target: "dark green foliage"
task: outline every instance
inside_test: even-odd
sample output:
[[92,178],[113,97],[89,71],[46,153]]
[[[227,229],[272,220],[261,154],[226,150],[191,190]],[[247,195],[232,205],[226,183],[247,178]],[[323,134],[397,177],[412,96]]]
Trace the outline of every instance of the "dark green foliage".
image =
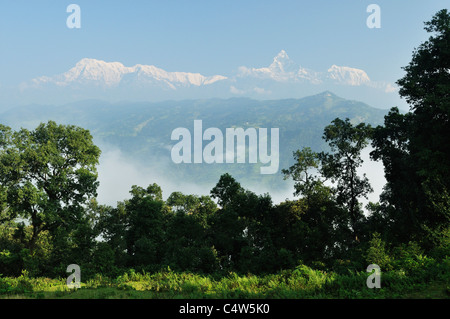
[[[361,152],[368,144],[372,130],[370,126],[363,123],[352,125],[349,120],[336,119],[324,129],[324,138],[329,144],[331,153],[323,152],[318,153],[312,152],[310,148],[305,148],[294,153],[295,163],[288,169],[284,169],[285,178],[291,177],[295,182],[295,195],[303,195],[301,201],[304,212],[302,218],[304,225],[302,232],[304,236],[304,242],[311,242],[307,251],[320,254],[319,259],[335,257],[340,253],[344,253],[364,237],[363,229],[366,221],[358,198],[367,196],[372,189],[366,176],[358,176],[357,169],[362,165]],[[332,182],[333,186],[324,186],[327,180]],[[316,245],[322,245],[322,250]]]
[[391,267],[390,263],[391,259],[388,253],[387,254],[386,244],[380,237],[380,233],[374,233],[371,240],[369,242],[369,247],[366,253],[366,258],[367,264],[374,264],[378,265],[382,269],[389,270]]
[[335,189],[336,199],[337,203],[343,207],[348,214],[348,223],[352,230],[355,240],[360,241],[362,234],[361,229],[361,224],[364,223],[364,215],[360,207],[359,198],[364,197],[373,190],[365,174],[362,177],[358,175],[357,170],[362,164],[361,153],[364,148],[368,145],[371,134],[371,126],[363,123],[352,125],[349,119],[344,120],[336,119],[331,124],[324,129],[324,140],[329,143],[332,153],[321,152],[317,155],[321,163],[321,172],[325,179],[329,179],[336,184]]
[[374,150],[372,157],[383,161],[387,183],[382,199],[382,204],[391,221],[390,229],[394,239],[400,242],[411,240],[421,241],[429,249],[440,242],[442,235],[450,226],[450,199],[448,190],[450,186],[450,112],[450,75],[448,71],[450,67],[450,13],[445,9],[440,11],[427,23],[425,29],[433,35],[415,50],[410,64],[404,68],[406,75],[398,81],[400,88],[400,95],[410,103],[410,112],[402,114],[394,107],[385,118],[385,125],[375,128],[372,143]]
[[92,138],[89,132],[83,129],[72,126],[62,126],[50,121],[46,125],[42,124],[32,131],[24,129],[12,133],[7,130],[2,135],[2,141],[0,151],[0,179],[1,191],[6,193],[4,199],[10,219],[19,216],[29,221],[32,227],[32,233],[27,243],[27,248],[33,250],[40,233],[47,230],[54,236],[64,228],[66,232],[72,231],[83,219],[83,205],[89,196],[96,196],[97,180],[96,166],[101,151],[92,142]]
[[152,184],[146,190],[134,186],[130,193],[134,196],[124,204],[127,212],[127,220],[126,227],[128,228],[125,237],[127,254],[128,254],[130,264],[144,269],[146,265],[155,265],[162,259],[163,255],[164,240],[166,224],[166,219],[164,215],[164,204],[159,186]]

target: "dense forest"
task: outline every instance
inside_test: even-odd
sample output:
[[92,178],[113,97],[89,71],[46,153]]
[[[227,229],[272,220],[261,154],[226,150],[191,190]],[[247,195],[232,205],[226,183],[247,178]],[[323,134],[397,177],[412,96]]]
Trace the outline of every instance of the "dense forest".
[[[74,264],[80,265],[83,281],[99,276],[116,278],[128,273],[154,274],[166,269],[176,272],[219,278],[233,273],[239,276],[265,276],[303,267],[329,273],[344,274],[365,272],[368,265],[377,264],[383,272],[401,273],[405,276],[421,275],[423,281],[444,280],[449,286],[450,258],[450,12],[442,9],[425,26],[431,37],[415,50],[410,64],[404,68],[405,76],[398,81],[400,95],[408,101],[411,110],[405,114],[393,107],[385,117],[383,125],[373,126],[365,123],[353,124],[347,119],[335,118],[323,131],[323,138],[331,151],[314,152],[309,148],[300,149],[294,153],[295,164],[282,170],[284,177],[295,182],[294,192],[298,199],[274,205],[269,194],[258,195],[242,186],[231,174],[223,174],[208,197],[174,192],[164,200],[161,187],[149,181],[148,187],[132,186],[130,198],[119,202],[115,207],[103,205],[96,200],[97,170],[101,150],[95,145],[89,131],[73,125],[59,125],[52,121],[43,123],[33,130],[21,129],[16,131],[0,124],[0,290],[6,279],[22,276],[55,278],[67,277],[67,265]],[[364,214],[361,201],[372,189],[366,176],[357,174],[362,163],[361,152],[368,146],[372,147],[371,159],[382,161],[387,182],[379,201],[367,206],[368,214]]]

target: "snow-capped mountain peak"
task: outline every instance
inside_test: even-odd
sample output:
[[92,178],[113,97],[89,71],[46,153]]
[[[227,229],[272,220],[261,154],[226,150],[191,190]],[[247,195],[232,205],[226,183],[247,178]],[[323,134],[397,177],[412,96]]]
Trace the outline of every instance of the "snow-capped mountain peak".
[[281,82],[295,80],[299,73],[302,73],[303,69],[298,65],[290,59],[285,50],[281,50],[273,59],[272,63],[268,67],[256,68],[248,68],[244,66],[240,67],[238,71],[238,77],[253,77],[263,79],[270,79]]
[[151,65],[144,65],[138,64],[132,67],[127,67],[119,62],[107,62],[100,60],[88,58],[82,58],[73,68],[62,74],[51,77],[45,76],[33,79],[32,83],[37,86],[45,84],[54,84],[58,86],[67,86],[74,83],[81,84],[86,84],[107,87],[112,87],[120,84],[126,76],[127,83],[138,81],[140,85],[143,83],[156,82],[174,89],[178,86],[188,86],[192,85],[197,86],[208,85],[227,78],[220,75],[208,76],[204,76],[198,73],[176,72],[169,72]]
[[290,59],[286,52],[286,51],[283,50],[279,52],[277,56],[275,56],[272,63],[269,67],[270,71],[273,73],[283,74],[284,73],[294,73],[298,72],[299,68],[299,66],[294,62]]
[[85,82],[86,81],[94,81],[103,82],[107,86],[118,84],[121,80],[124,74],[132,72],[132,68],[125,67],[122,63],[116,62],[111,62],[109,63],[104,61],[93,59],[84,58],[77,63],[73,68],[63,74],[61,83],[62,85],[77,81]]
[[304,68],[291,60],[285,50],[281,50],[273,59],[273,61],[268,67],[256,68],[239,67],[238,77],[254,78],[259,79],[271,79],[280,82],[303,82],[305,81],[314,84],[318,84],[331,81],[336,84],[340,84],[354,86],[367,85],[372,82],[365,71],[359,69],[343,66],[332,65],[326,72],[319,72]]
[[371,81],[365,71],[358,69],[342,66],[332,65],[328,70],[328,77],[331,79],[341,83],[353,86],[358,86],[367,83]]

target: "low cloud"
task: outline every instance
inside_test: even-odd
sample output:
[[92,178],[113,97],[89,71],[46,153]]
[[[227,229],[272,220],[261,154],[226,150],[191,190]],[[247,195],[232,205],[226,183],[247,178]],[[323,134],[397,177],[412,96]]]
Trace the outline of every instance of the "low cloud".
[[[182,181],[168,178],[163,172],[167,172],[167,164],[161,163],[154,160],[143,163],[128,156],[117,148],[109,146],[109,147],[102,146],[103,152],[100,159],[100,164],[98,168],[98,179],[100,183],[98,190],[98,203],[114,206],[119,202],[131,198],[130,191],[132,186],[135,185],[145,188],[152,183],[156,183],[162,188],[163,194],[165,200],[172,192],[179,191],[185,194],[204,195],[209,195],[210,190],[214,187],[217,182],[202,185],[187,181]],[[364,206],[369,202],[378,202],[382,189],[386,182],[382,163],[370,160],[369,154],[372,149],[368,148],[362,151],[362,157],[364,161],[363,166],[357,170],[359,174],[366,174],[375,192],[368,195],[368,199],[360,199]],[[259,195],[269,193],[275,205],[288,199],[293,200],[299,197],[293,197],[294,187],[294,182],[291,180],[286,180],[286,188],[276,191],[267,188],[253,183],[246,184],[239,181],[243,187]]]
[[149,185],[155,183],[161,187],[163,192],[163,198],[166,199],[173,191],[180,191],[187,194],[192,194],[205,195],[209,193],[209,189],[194,184],[171,180],[164,176],[164,172],[168,170],[163,163],[152,161],[150,165],[142,163],[128,156],[116,148],[102,146],[103,151],[98,168],[98,179],[100,183],[98,190],[98,200],[100,204],[105,204],[115,206],[118,201],[122,201],[131,197],[130,192],[132,186],[135,185],[145,188]]

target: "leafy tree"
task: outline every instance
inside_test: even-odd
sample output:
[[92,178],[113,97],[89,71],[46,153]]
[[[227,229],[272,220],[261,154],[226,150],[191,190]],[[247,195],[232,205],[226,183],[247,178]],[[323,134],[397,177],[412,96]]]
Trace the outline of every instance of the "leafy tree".
[[7,194],[2,197],[6,203],[8,218],[20,217],[29,221],[32,229],[31,235],[27,241],[27,248],[33,251],[40,234],[48,230],[51,236],[59,235],[67,239],[70,234],[84,218],[84,208],[87,201],[90,197],[95,197],[98,184],[96,168],[100,154],[100,149],[93,144],[92,137],[87,130],[73,126],[57,125],[53,120],[39,126],[31,131],[24,129],[14,132],[4,126],[0,127],[0,193]]
[[389,210],[394,214],[390,217],[395,221],[395,229],[400,241],[405,242],[412,239],[421,241],[429,247],[438,243],[449,226],[450,218],[450,198],[449,193],[450,181],[448,177],[450,173],[450,65],[450,13],[445,9],[435,14],[431,21],[425,23],[425,30],[433,35],[413,52],[412,61],[404,68],[406,75],[396,83],[400,86],[400,95],[405,98],[410,105],[410,112],[401,115],[395,107],[385,118],[385,125],[375,128],[373,143],[374,149],[373,158],[383,160],[387,184],[384,196],[394,209]]
[[[294,187],[295,189],[294,196],[303,195],[310,203],[310,198],[319,188],[323,187],[323,181],[317,175],[320,165],[319,157],[318,153],[312,151],[310,147],[306,147],[301,150],[297,150],[294,154],[295,164],[287,169],[282,169],[282,173],[284,174],[284,179],[291,178],[295,181]],[[315,170],[315,172],[310,172],[311,170]]]
[[193,214],[189,214],[179,211],[168,221],[166,241],[164,256],[165,263],[175,270],[186,271],[210,273],[217,270],[218,265],[212,244],[211,239],[208,235],[207,229]]
[[237,196],[231,206],[226,208],[237,212],[238,218],[243,228],[242,237],[242,244],[241,249],[237,256],[238,265],[237,269],[242,272],[246,272],[259,273],[274,270],[269,267],[268,259],[273,248],[273,244],[270,235],[270,225],[268,221],[273,212],[272,200],[269,194],[257,195],[250,191],[246,190]]
[[213,245],[217,251],[218,256],[218,260],[222,269],[232,270],[236,270],[239,264],[239,255],[241,251],[247,244],[244,237],[245,223],[243,219],[239,215],[240,212],[226,204],[225,208],[220,209],[209,219],[210,231]]
[[376,206],[372,206],[369,218],[371,222],[371,227],[377,227],[372,229],[382,234],[392,242],[406,242],[412,237],[416,235],[413,229],[418,230],[419,226],[417,198],[421,197],[419,187],[417,187],[417,177],[415,173],[416,169],[414,163],[410,160],[409,147],[409,139],[412,122],[410,113],[405,114],[401,114],[398,108],[392,108],[386,117],[384,126],[379,126],[374,129],[372,143],[374,149],[371,153],[371,157],[375,160],[381,159],[384,165],[385,177],[387,182],[380,197],[380,203]]
[[390,262],[391,262],[391,258],[388,253],[385,242],[381,238],[380,233],[373,233],[372,238],[369,242],[369,247],[366,253],[366,260],[367,264],[375,264],[379,266],[382,270],[387,270],[391,267]]
[[362,234],[360,230],[361,224],[364,223],[364,215],[360,206],[359,197],[366,197],[373,190],[365,174],[361,178],[356,171],[362,164],[361,151],[368,145],[372,130],[370,125],[363,123],[353,126],[348,118],[345,121],[338,118],[331,122],[333,123],[324,129],[324,139],[330,146],[332,154],[321,152],[318,156],[321,163],[321,172],[323,176],[336,184],[336,197],[337,203],[343,206],[348,213],[349,223],[351,227],[356,241],[358,241]]
[[163,200],[162,195],[162,190],[160,186],[155,183],[154,183],[152,184],[151,184],[145,189],[139,186],[133,185],[131,190],[130,192],[133,196],[133,198],[148,198],[157,201],[161,201]]
[[199,203],[199,197],[194,195],[184,195],[183,193],[179,192],[173,192],[168,198],[166,202],[175,212],[181,211],[187,214],[192,213],[196,207]]
[[[110,250],[114,252],[114,265],[119,268],[124,268],[128,263],[127,245],[126,236],[129,226],[128,213],[124,202],[118,202],[117,207],[114,208],[106,205],[100,205],[94,200],[89,208],[96,214],[96,217],[97,222],[95,226],[96,233],[100,238],[99,240],[109,246]],[[101,245],[94,253],[94,258],[102,258],[101,256],[97,256],[96,253],[100,252],[102,254],[109,251],[105,245]]]
[[270,198],[263,196],[259,197],[255,194],[245,189],[229,174],[223,174],[216,185],[211,191],[211,197],[218,199],[218,202],[221,207],[216,213],[209,218],[210,232],[222,268],[235,271],[240,271],[244,272],[254,270],[256,254],[265,247],[261,225],[263,217],[270,210],[271,202]]
[[[17,212],[12,211],[8,208],[7,197],[7,189],[4,184],[0,182],[0,224],[14,219],[17,215]],[[12,143],[12,130],[8,127],[0,124],[0,158],[6,155],[7,149]],[[3,165],[0,165],[0,176],[3,176],[7,174],[9,170],[8,167],[4,167]]]
[[166,235],[167,212],[164,201],[162,199],[162,192],[160,187],[156,184],[151,184],[146,189],[136,186],[132,186],[131,193],[133,197],[125,202],[125,209],[127,212],[127,230],[125,235],[126,245],[126,250],[129,257],[130,265],[154,270],[159,267],[164,255],[164,251]]
[[207,228],[208,218],[217,211],[217,204],[208,196],[186,195],[180,192],[174,192],[167,198],[166,204],[176,213],[181,212],[181,213],[190,215],[205,228]]
[[[354,245],[354,240],[360,241],[365,223],[365,219],[359,203],[359,198],[368,194],[372,189],[366,176],[360,177],[357,173],[357,169],[362,165],[361,152],[368,144],[371,133],[371,127],[363,123],[353,126],[348,119],[342,120],[337,118],[328,126],[324,130],[324,138],[330,145],[331,153],[313,153],[310,148],[304,148],[294,153],[295,163],[290,168],[282,170],[285,178],[292,178],[295,182],[295,195],[302,195],[295,206],[298,210],[298,230],[297,241],[301,241],[303,247],[297,249],[297,254],[301,256],[303,261],[315,261],[330,260],[346,253]],[[334,182],[335,186],[325,186],[327,180]]]
[[244,190],[238,182],[229,174],[225,172],[220,178],[218,182],[215,187],[211,191],[211,197],[217,199],[220,206],[224,208],[231,202],[236,195],[243,192]]
[[186,195],[180,192],[173,192],[168,198],[166,203],[172,210],[174,214],[168,221],[167,232],[167,242],[165,254],[165,262],[173,269],[187,270],[198,272],[213,272],[218,266],[214,250],[212,246],[211,238],[208,233],[209,227],[208,221],[209,217],[213,215],[217,209],[217,205],[212,200],[209,196]]

